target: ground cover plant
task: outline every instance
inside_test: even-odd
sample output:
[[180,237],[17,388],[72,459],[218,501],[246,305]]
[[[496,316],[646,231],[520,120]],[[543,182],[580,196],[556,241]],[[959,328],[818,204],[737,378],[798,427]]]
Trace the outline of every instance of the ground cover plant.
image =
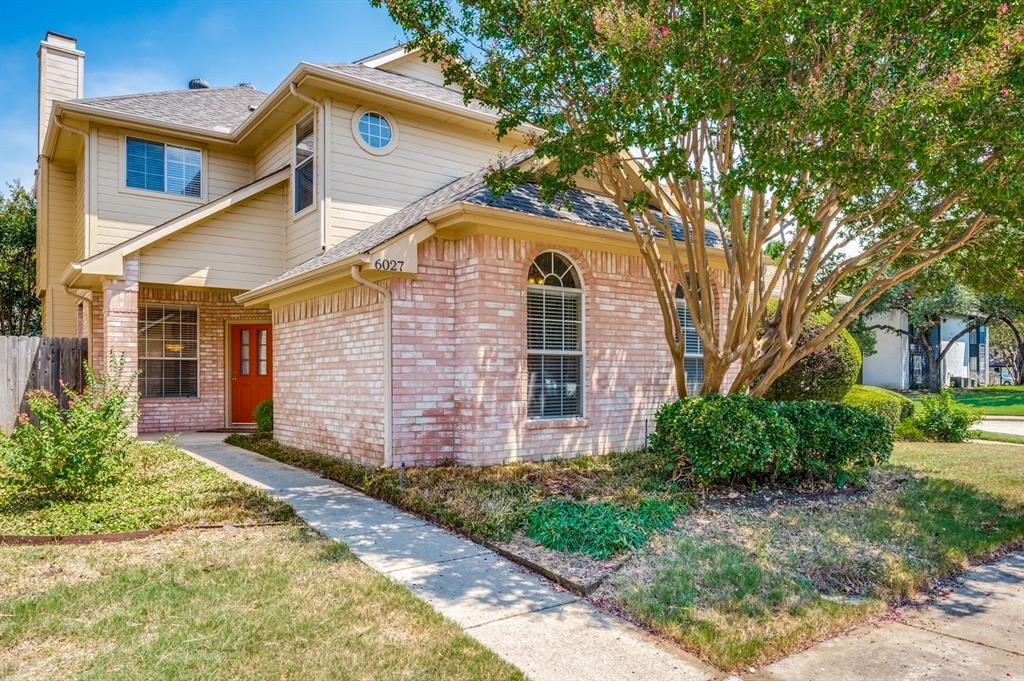
[[731,503],[712,504],[679,518],[673,530],[659,535],[632,557],[624,568],[606,582],[596,597],[600,602],[669,637],[726,670],[766,663],[885,612],[894,604],[920,593],[934,582],[1024,544],[1024,449],[1014,446],[898,442],[891,462],[874,473],[864,489],[825,495],[785,496],[770,492]]

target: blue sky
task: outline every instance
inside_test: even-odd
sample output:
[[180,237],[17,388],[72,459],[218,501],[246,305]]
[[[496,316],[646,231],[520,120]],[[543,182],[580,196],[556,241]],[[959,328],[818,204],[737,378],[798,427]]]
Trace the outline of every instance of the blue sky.
[[259,90],[270,91],[299,61],[324,62],[349,62],[399,43],[403,35],[384,10],[372,8],[363,0],[304,2],[269,0],[250,2],[84,2],[14,2],[7,5],[0,35],[0,188],[17,179],[31,187],[35,167],[37,100],[37,47],[48,29],[78,38],[78,47],[86,52],[85,89],[86,97],[183,88],[191,78],[202,77],[215,87],[251,81]]

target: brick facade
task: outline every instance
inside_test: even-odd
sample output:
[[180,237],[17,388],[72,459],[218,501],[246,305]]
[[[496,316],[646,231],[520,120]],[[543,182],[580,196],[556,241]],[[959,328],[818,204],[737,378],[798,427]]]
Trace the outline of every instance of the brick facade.
[[125,280],[109,280],[103,283],[102,305],[94,304],[92,312],[93,321],[90,353],[95,366],[103,366],[110,351],[125,355],[129,369],[138,367],[138,305],[163,304],[199,308],[199,396],[194,398],[148,398],[140,400],[139,433],[155,433],[217,429],[225,426],[227,413],[226,384],[226,348],[229,321],[269,321],[269,311],[244,308],[232,300],[238,292],[214,289],[149,287],[138,285],[138,261],[125,261]]
[[[675,397],[672,364],[664,340],[661,316],[645,266],[639,257],[496,236],[473,236],[454,241],[432,238],[419,246],[419,271],[413,279],[391,279],[393,465],[430,465],[447,459],[474,465],[599,453],[642,446],[658,406]],[[384,306],[373,291],[363,287],[275,309],[275,435],[286,444],[376,464],[383,463]],[[547,422],[527,419],[526,282],[530,262],[546,249],[561,252],[575,262],[584,283],[585,359],[584,417]],[[715,292],[721,311],[727,301],[721,290]]]
[[368,464],[381,465],[384,460],[384,356],[383,351],[384,307],[377,292],[363,286],[276,308],[273,312],[275,437],[287,445],[340,456]]

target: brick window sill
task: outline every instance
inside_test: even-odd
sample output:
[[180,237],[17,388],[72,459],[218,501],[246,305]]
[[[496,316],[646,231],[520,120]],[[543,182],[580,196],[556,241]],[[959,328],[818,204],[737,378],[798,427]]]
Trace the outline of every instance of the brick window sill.
[[565,429],[584,428],[589,426],[589,418],[575,418],[547,419],[535,419],[526,421],[526,428],[529,430],[552,429]]

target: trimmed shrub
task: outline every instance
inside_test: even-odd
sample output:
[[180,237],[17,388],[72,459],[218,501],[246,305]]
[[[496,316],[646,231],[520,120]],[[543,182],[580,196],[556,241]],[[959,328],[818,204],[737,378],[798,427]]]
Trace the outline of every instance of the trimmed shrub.
[[123,471],[132,439],[130,428],[138,413],[129,389],[130,379],[125,376],[124,360],[112,356],[109,371],[98,377],[86,363],[86,388],[80,393],[64,387],[70,406],[62,412],[55,396],[43,390],[33,391],[26,397],[30,412],[21,414],[11,436],[0,438],[0,468],[4,482],[15,494],[48,501],[84,498],[97,488],[113,483]]
[[971,407],[957,403],[950,388],[946,388],[936,395],[926,396],[921,399],[919,414],[914,418],[915,424],[925,435],[943,442],[962,442],[970,437],[972,426],[982,418],[980,413]]
[[777,402],[778,411],[794,426],[797,441],[794,473],[800,476],[826,479],[842,484],[860,477],[868,468],[888,460],[892,453],[894,432],[893,424],[884,417],[840,403],[816,401]]
[[[834,341],[825,348],[800,360],[770,386],[765,396],[773,401],[814,400],[840,401],[855,383],[860,372],[863,360],[860,349],[852,335],[845,329]],[[823,310],[814,314],[805,325],[797,342],[798,347],[808,342],[833,320],[831,315]],[[769,318],[774,317],[775,311],[769,307]]]
[[273,432],[273,400],[264,400],[257,405],[254,411],[254,416],[259,432]]
[[780,415],[774,404],[765,400],[747,395],[711,395],[681,400],[663,405],[657,414],[655,434],[652,439],[654,449],[671,460],[677,470],[688,469],[700,484],[747,482],[773,477],[789,472],[796,449],[796,433],[790,422]]
[[526,535],[550,549],[570,553],[584,553],[603,560],[643,545],[654,531],[671,526],[679,509],[673,504],[659,500],[646,500],[632,506],[616,502],[587,503],[553,498],[538,505],[527,518]]
[[874,386],[854,385],[841,401],[850,406],[881,416],[891,422],[894,428],[898,427],[900,423],[913,416],[915,408],[912,400],[895,392]]

